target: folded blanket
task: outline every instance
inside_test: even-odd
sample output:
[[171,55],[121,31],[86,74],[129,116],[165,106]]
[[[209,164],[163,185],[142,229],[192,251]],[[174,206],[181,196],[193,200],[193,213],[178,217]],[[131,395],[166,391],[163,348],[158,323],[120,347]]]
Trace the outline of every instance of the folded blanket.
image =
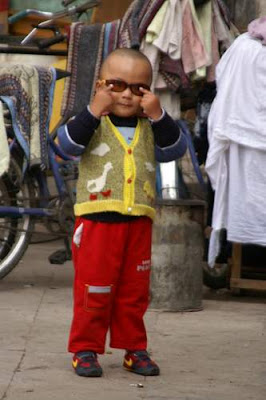
[[0,96],[2,101],[6,103],[10,111],[14,132],[26,155],[29,159],[31,166],[35,165],[39,165],[44,168],[48,166],[47,142],[49,122],[51,114],[52,101],[56,76],[55,69],[23,64],[18,64],[12,65],[2,64],[0,67]]
[[61,111],[61,115],[65,117],[70,117],[78,113],[89,103],[94,91],[95,84],[99,71],[103,55],[104,31],[105,25],[100,24],[86,25],[79,22],[71,25],[67,70],[71,72],[71,76],[66,79]]

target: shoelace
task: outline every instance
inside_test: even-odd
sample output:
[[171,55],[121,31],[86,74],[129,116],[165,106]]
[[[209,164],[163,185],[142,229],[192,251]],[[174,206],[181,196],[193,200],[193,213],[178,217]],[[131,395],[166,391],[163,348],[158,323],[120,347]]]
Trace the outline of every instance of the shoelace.
[[137,351],[132,353],[137,356],[141,361],[146,361],[151,362],[150,358],[147,352],[145,351]]
[[97,360],[97,357],[95,353],[93,352],[87,352],[83,353],[78,353],[77,356],[81,361],[82,359],[82,362],[85,362],[91,360],[89,361],[93,360]]

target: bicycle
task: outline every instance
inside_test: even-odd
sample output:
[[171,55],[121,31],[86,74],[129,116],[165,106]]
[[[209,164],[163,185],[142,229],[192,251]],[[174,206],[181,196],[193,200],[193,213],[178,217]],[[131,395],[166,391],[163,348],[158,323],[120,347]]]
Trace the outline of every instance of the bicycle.
[[[74,220],[73,207],[75,196],[71,182],[77,179],[77,160],[64,154],[54,141],[54,137],[48,137],[47,139],[49,162],[50,170],[43,170],[38,167],[29,168],[29,164],[25,166],[25,155],[16,138],[9,131],[9,149],[11,156],[10,164],[8,170],[0,179],[0,278],[6,276],[17,264],[24,254],[30,242],[31,237],[34,231],[34,226],[37,221],[43,222],[49,231],[59,237],[63,238],[66,246],[65,253],[65,259],[70,259],[70,250],[68,242],[69,236],[72,232]],[[52,195],[48,183],[48,174],[53,178],[58,193]]]
[[[28,16],[32,15],[46,19],[43,21],[38,23],[21,42],[21,45],[25,46],[33,43],[35,45],[40,49],[45,49],[55,44],[59,43],[63,41],[67,38],[67,35],[60,32],[60,29],[53,23],[57,20],[66,17],[71,17],[73,21],[78,21],[83,14],[94,7],[99,6],[100,2],[99,0],[89,0],[82,4],[68,7],[67,6],[76,0],[62,0],[62,4],[64,7],[64,9],[56,12],[48,12],[42,11],[35,9],[29,9],[23,10],[9,17],[8,20],[9,24],[12,24]],[[51,30],[55,36],[45,39],[35,39],[37,32],[42,29],[45,30]]]
[[[69,238],[72,233],[74,221],[73,206],[75,199],[75,194],[73,182],[77,179],[77,159],[64,154],[55,142],[57,127],[66,122],[63,118],[51,134],[47,135],[46,140],[49,169],[43,169],[39,166],[30,167],[29,161],[12,125],[8,108],[3,102],[10,157],[9,169],[0,178],[0,280],[14,269],[23,256],[30,242],[36,222],[44,223],[49,232],[64,240],[65,248],[59,255],[62,259],[49,262],[62,263],[72,257],[69,242]],[[33,12],[41,16],[49,17],[49,23],[59,17],[59,13],[49,14],[36,10],[26,10],[13,16],[13,21],[23,18]],[[75,8],[75,12],[87,9],[99,4],[99,1],[89,1],[80,6]],[[49,175],[55,185],[56,193],[52,195],[48,182]],[[65,71],[57,70],[57,80],[68,75]],[[54,44],[54,37],[52,43],[47,38],[45,46]],[[31,39],[35,35],[36,31],[34,27]],[[66,5],[74,0],[65,0]],[[55,38],[61,41],[63,36]],[[71,12],[67,9],[67,16]]]

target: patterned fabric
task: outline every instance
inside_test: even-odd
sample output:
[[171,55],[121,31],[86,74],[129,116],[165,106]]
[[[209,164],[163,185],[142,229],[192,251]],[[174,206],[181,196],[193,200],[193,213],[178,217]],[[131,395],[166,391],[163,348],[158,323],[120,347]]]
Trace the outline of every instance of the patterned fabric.
[[16,136],[30,162],[30,166],[37,165],[44,167],[48,167],[47,142],[48,132],[56,76],[55,69],[28,65],[0,65],[0,96],[2,101],[6,103],[11,113],[13,127]]
[[160,72],[167,83],[171,88],[171,85],[176,85],[172,88],[177,91],[181,85],[182,88],[190,88],[191,84],[188,76],[185,74],[182,62],[182,60],[175,60],[171,59],[168,55],[164,54],[161,54],[159,66],[159,72]]
[[9,165],[10,160],[10,156],[8,144],[7,135],[4,118],[4,109],[3,104],[0,100],[0,176],[6,172],[7,172]]
[[102,59],[104,36],[104,30],[105,26],[100,24],[90,25],[85,25],[79,22],[71,25],[67,70],[71,72],[71,76],[67,78],[65,86],[61,112],[62,116],[72,116],[78,113],[89,103],[94,91],[95,83],[97,79]]
[[[126,215],[146,215],[153,219],[155,213],[154,209],[155,189],[155,161],[153,132],[149,122],[145,119],[139,119],[133,140],[129,146],[117,129],[111,122],[109,117],[102,117],[101,123],[82,156],[79,169],[79,177],[77,185],[77,201],[75,205],[75,216],[98,212],[109,211],[114,211]],[[123,179],[117,179],[117,177],[123,177]]]
[[121,24],[119,32],[119,40],[118,47],[129,47],[138,48],[140,47],[140,43],[146,32],[147,28],[156,14],[159,9],[165,0],[156,0],[152,1],[148,0],[135,0],[130,6],[121,21]]

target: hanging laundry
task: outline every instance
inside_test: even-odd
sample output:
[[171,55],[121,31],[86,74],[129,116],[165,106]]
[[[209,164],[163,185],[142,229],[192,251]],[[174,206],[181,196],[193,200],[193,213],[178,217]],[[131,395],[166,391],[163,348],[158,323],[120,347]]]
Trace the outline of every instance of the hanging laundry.
[[220,5],[222,3],[217,1],[219,0],[212,0],[213,2],[213,14],[215,30],[219,44],[220,42],[222,52],[223,52],[228,49],[233,42],[235,38],[233,34],[228,28],[222,15]]
[[146,32],[145,41],[148,43],[153,43],[154,40],[157,39],[162,29],[165,18],[165,15],[169,4],[169,0],[166,0],[156,14],[152,21],[148,27]]
[[206,51],[199,22],[197,18],[193,0],[182,0],[183,19],[182,23],[183,25],[182,48],[182,59],[185,73],[187,74],[193,72],[198,68],[206,66],[208,62],[208,55]]
[[212,63],[208,68],[207,66],[207,71],[206,78],[207,82],[213,82],[215,81],[215,77],[216,67],[220,59],[219,45],[215,29],[213,21],[213,16],[212,18],[212,28],[211,26],[212,32],[212,38],[211,49],[212,59]]
[[181,7],[180,0],[169,0],[168,6],[166,12],[165,18],[160,32],[157,38],[153,41],[153,45],[159,49],[163,53],[168,54],[170,58],[176,60],[180,59],[181,55],[182,26],[182,11]]
[[[153,78],[151,89],[158,93],[162,90],[165,103],[169,105],[175,96],[174,107],[167,110],[171,115],[173,111],[175,116],[180,115],[176,110],[176,105],[180,104],[179,93],[180,88],[187,88],[196,79],[212,81],[215,79],[214,71],[220,56],[219,47],[224,50],[228,48],[236,36],[231,31],[232,25],[228,19],[228,10],[221,0],[133,0],[122,19],[103,24],[85,25],[81,23],[72,24],[70,31],[68,63],[67,69],[71,72],[71,76],[66,79],[61,112],[62,116],[73,116],[88,104],[94,91],[95,83],[98,78],[100,66],[105,57],[113,50],[120,47],[139,48],[149,59],[153,68]],[[170,96],[166,102],[167,90]]]
[[266,104],[265,100],[266,84],[265,46],[258,40],[246,33],[239,36],[223,56],[217,67],[217,95],[212,105],[209,117],[208,128],[209,149],[206,164],[206,169],[215,192],[211,237],[209,251],[209,265],[213,266],[219,250],[219,235],[222,228],[227,229],[228,240],[234,242],[255,244],[266,246],[266,214],[265,203],[266,181]]
[[169,85],[174,85],[174,77],[177,77],[179,81],[179,85],[172,88],[177,91],[178,91],[180,87],[188,89],[190,86],[191,88],[191,82],[187,74],[185,74],[183,66],[182,61],[181,59],[177,60],[172,60],[168,55],[162,54],[161,55],[159,66],[159,71],[162,76],[166,82],[170,82],[168,81],[171,80],[171,84]]
[[105,26],[100,24],[89,25],[85,25],[82,23],[78,22],[71,25],[67,70],[72,73],[70,77],[66,78],[61,112],[62,116],[70,117],[78,113],[89,103],[94,90],[95,83],[97,78],[102,60],[102,55],[104,43],[104,36]]
[[139,48],[142,40],[145,34],[146,34],[147,28],[153,19],[165,0],[135,0],[130,6],[121,21],[119,32],[119,40],[118,47],[128,47]]
[[193,79],[202,78],[200,79],[206,78],[207,71],[206,67],[212,65],[212,3],[210,0],[205,2],[196,8],[196,12],[194,18],[197,17],[200,25],[205,48],[208,58],[206,66],[200,68],[196,70]]

